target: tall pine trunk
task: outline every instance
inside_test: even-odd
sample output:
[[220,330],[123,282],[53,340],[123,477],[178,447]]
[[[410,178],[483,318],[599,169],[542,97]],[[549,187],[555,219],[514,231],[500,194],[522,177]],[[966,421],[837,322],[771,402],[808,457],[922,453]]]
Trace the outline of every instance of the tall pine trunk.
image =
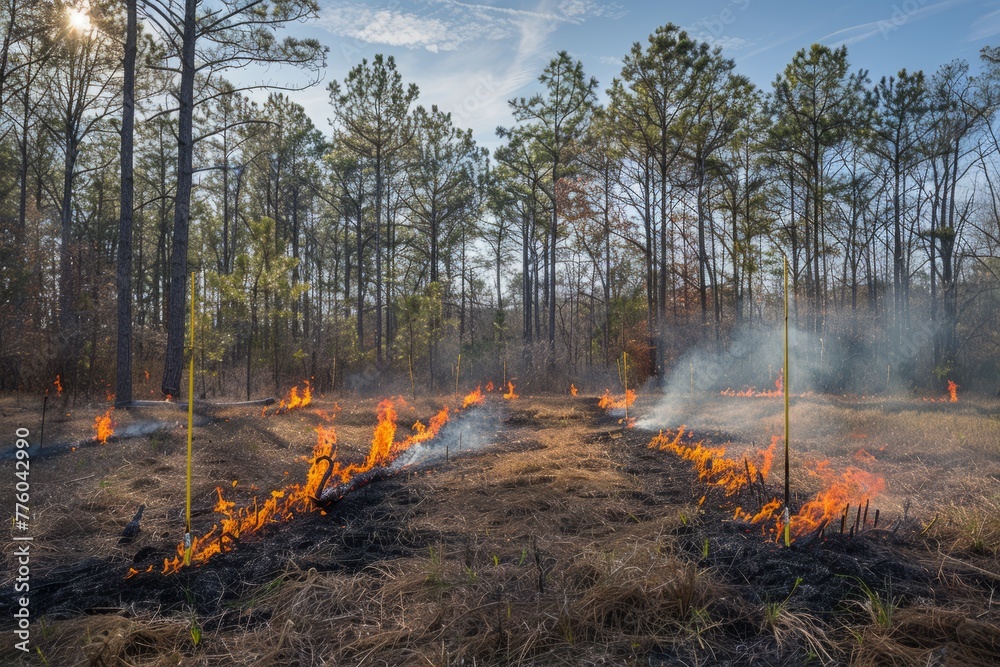
[[166,355],[161,390],[166,395],[179,396],[183,366],[183,356],[190,207],[193,171],[193,119],[195,67],[196,11],[197,0],[186,0],[181,58],[181,80],[179,94],[178,155],[177,189],[175,203],[173,239],[169,264],[170,280],[167,315],[167,338]]
[[136,0],[127,0],[127,19],[123,79],[123,103],[120,157],[121,183],[119,219],[119,239],[116,277],[118,330],[116,376],[116,404],[121,407],[132,401],[132,293],[131,284],[134,193],[133,188],[133,145],[136,39],[137,22],[136,13]]

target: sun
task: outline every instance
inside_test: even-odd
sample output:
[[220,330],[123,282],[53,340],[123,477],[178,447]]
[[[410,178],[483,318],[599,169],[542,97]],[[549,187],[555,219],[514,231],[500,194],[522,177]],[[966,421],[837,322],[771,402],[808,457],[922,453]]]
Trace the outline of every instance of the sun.
[[73,30],[83,33],[88,33],[93,29],[88,11],[89,7],[86,5],[82,5],[78,8],[69,8],[67,11],[67,16],[69,27]]

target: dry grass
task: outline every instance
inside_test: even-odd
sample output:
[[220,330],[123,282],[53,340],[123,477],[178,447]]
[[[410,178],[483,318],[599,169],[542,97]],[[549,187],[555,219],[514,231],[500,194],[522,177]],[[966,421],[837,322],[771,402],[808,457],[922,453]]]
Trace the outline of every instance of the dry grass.
[[[962,403],[925,412],[914,406],[848,404],[840,400],[802,399],[797,406],[798,438],[792,465],[829,457],[835,466],[848,465],[861,447],[875,457],[864,466],[889,478],[889,491],[879,502],[884,517],[900,514],[905,504],[922,527],[939,517],[907,555],[937,573],[944,600],[865,599],[824,616],[799,607],[797,594],[766,604],[705,566],[689,543],[706,526],[697,500],[702,492],[684,466],[648,470],[669,456],[644,449],[648,434],[621,434],[614,425],[594,420],[593,399],[556,397],[514,400],[505,427],[491,447],[405,481],[411,503],[385,502],[417,548],[391,543],[393,556],[359,569],[344,569],[335,563],[339,525],[332,525],[305,558],[334,557],[328,570],[295,566],[211,612],[142,613],[122,607],[83,617],[37,620],[31,641],[43,652],[24,664],[159,667],[165,665],[254,665],[258,667],[346,665],[489,665],[750,664],[758,656],[764,664],[947,665],[1000,665],[1000,611],[988,590],[999,587],[1000,501],[992,474],[1000,474],[1000,438],[994,421]],[[138,547],[172,548],[178,536],[184,447],[177,431],[45,460],[38,472],[38,567],[99,553],[128,558]],[[267,418],[236,410],[201,428],[194,503],[207,509],[196,517],[196,530],[210,526],[214,486],[240,480],[227,494],[238,501],[297,480],[324,415],[313,410]],[[733,448],[768,442],[777,425],[777,403],[733,401],[708,415],[705,422],[729,435]],[[376,400],[345,401],[335,421],[342,456],[359,456],[370,444]],[[141,539],[129,547],[118,547],[116,536],[141,501],[149,506]],[[441,401],[422,399],[400,409],[400,430],[436,411]],[[368,527],[383,549],[394,537],[374,523]],[[14,664],[15,654],[0,648],[0,664]],[[795,481],[803,494],[816,482],[803,476]],[[68,433],[80,425],[68,419],[56,428]]]

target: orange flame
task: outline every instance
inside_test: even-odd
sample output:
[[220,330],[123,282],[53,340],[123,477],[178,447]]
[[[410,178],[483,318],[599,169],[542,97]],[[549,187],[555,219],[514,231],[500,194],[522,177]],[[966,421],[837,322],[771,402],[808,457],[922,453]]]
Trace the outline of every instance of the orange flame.
[[[236,510],[234,502],[225,500],[221,486],[216,489],[218,498],[214,510],[223,517],[220,523],[214,526],[204,535],[192,539],[191,563],[195,565],[202,564],[217,554],[227,550],[243,535],[254,533],[270,523],[290,520],[295,514],[312,510],[311,499],[319,490],[319,485],[325,475],[328,463],[320,457],[333,458],[337,435],[332,427],[318,426],[316,430],[318,435],[313,451],[313,462],[306,476],[306,485],[293,484],[271,492],[270,497],[262,503],[254,496],[251,504]],[[185,549],[182,541],[177,547],[177,555],[172,559],[164,559],[162,574],[171,574],[179,571],[183,566]],[[333,475],[339,468],[335,463]]]
[[397,415],[393,401],[387,398],[378,405],[378,423],[375,428],[370,451],[366,459],[362,471],[368,471],[376,465],[384,464],[388,460],[395,436]]
[[[278,406],[274,410],[273,414],[281,414],[296,409],[304,408],[310,405],[312,400],[312,388],[309,380],[303,381],[303,388],[301,396],[297,385],[292,387],[286,397],[281,399]],[[267,412],[266,406],[261,412],[261,417],[265,416]]]
[[876,461],[876,457],[863,448],[861,448],[854,452],[852,457],[856,462],[863,463],[870,463]]
[[507,400],[513,400],[519,398],[519,395],[515,393],[515,389],[513,383],[508,381],[507,385],[509,390],[503,394],[503,398]]
[[682,426],[672,437],[661,432],[649,443],[649,448],[669,451],[692,463],[699,476],[699,480],[708,485],[722,489],[725,496],[733,496],[759,480],[766,480],[772,467],[779,436],[774,436],[768,449],[755,451],[738,459],[726,457],[726,448],[722,446],[707,446],[702,440],[692,444],[681,443],[686,428]]
[[53,383],[56,389],[57,395],[63,395],[63,387],[61,383],[61,378],[58,373]]
[[634,391],[630,389],[626,390],[625,395],[620,397],[612,395],[607,388],[598,403],[599,407],[606,410],[617,409],[624,409],[632,405],[636,399],[636,395]]
[[474,405],[482,404],[485,400],[481,388],[477,387],[477,389],[465,396],[463,400],[462,408],[464,409]]
[[575,397],[578,395],[578,391],[574,384],[571,383],[570,390],[570,392],[571,396]]
[[411,445],[429,440],[436,436],[439,431],[449,419],[449,409],[445,407],[431,419],[427,427],[422,422],[418,421],[413,425],[414,434],[397,447],[400,452],[405,450]]
[[948,382],[948,390],[950,398],[950,402],[954,403],[958,402],[958,398],[957,393],[958,385],[954,381],[950,380]]
[[[291,520],[297,514],[314,510],[313,498],[319,497],[323,490],[320,486],[325,478],[342,484],[350,481],[354,476],[391,462],[394,458],[414,444],[431,440],[449,420],[449,411],[446,406],[430,419],[426,427],[419,421],[413,426],[414,433],[401,442],[395,442],[397,414],[393,400],[387,398],[378,405],[378,422],[374,429],[370,451],[363,462],[344,465],[337,458],[335,429],[321,425],[317,427],[317,441],[313,449],[311,463],[304,485],[291,484],[273,492],[263,504],[254,496],[251,505],[235,510],[235,503],[224,499],[221,488],[217,488],[218,500],[214,510],[222,515],[222,520],[205,534],[192,540],[191,564],[200,565],[216,554],[228,550],[241,536],[254,533],[271,523]],[[164,559],[162,574],[171,574],[180,571],[184,562],[184,542],[177,545],[177,555],[172,559]],[[480,392],[479,404],[483,400]]]
[[101,444],[106,444],[108,438],[114,434],[114,424],[112,420],[112,416],[115,408],[111,407],[102,415],[98,416],[95,420],[93,427],[96,433],[95,440]]
[[775,381],[775,390],[759,390],[754,386],[749,386],[740,391],[733,390],[732,388],[728,388],[719,393],[725,396],[732,397],[770,398],[783,397],[783,387],[784,381],[782,368],[779,373]]
[[[693,464],[701,482],[721,489],[727,497],[735,495],[757,481],[765,481],[771,469],[780,436],[772,436],[772,443],[767,450],[757,451],[738,459],[727,457],[725,448],[720,446],[707,446],[701,441],[690,444],[682,442],[685,430],[683,426],[673,435],[662,432],[649,443],[649,448],[672,452]],[[850,505],[860,507],[885,489],[884,477],[851,466],[839,474],[829,470],[829,460],[814,465],[810,473],[822,481],[823,489],[802,506],[789,520],[789,532],[793,539],[808,535],[827,525],[834,519],[843,516]],[[734,519],[764,525],[764,531],[778,539],[783,533],[782,501],[775,497],[755,513],[737,506],[734,512]],[[858,454],[872,455],[860,449]]]
[[486,384],[485,391],[488,392],[493,392],[494,390],[494,385],[492,381],[488,381],[487,386]]
[[[850,507],[861,507],[885,489],[885,479],[879,475],[850,466],[839,474],[829,470],[829,460],[816,463],[810,474],[820,478],[824,484],[824,488],[803,505],[798,512],[789,518],[789,531],[793,540],[813,533],[837,519],[845,516]],[[781,514],[782,502],[775,498],[752,516],[738,508],[734,517],[755,524],[766,524],[773,521],[773,527],[769,532],[777,538],[783,534],[784,527]]]

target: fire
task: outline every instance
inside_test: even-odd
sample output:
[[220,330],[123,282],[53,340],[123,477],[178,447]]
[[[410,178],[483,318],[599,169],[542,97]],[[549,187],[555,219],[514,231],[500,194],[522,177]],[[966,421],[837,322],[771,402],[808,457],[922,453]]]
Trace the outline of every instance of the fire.
[[369,470],[376,465],[384,464],[388,459],[393,444],[397,426],[396,423],[397,415],[394,404],[389,398],[381,402],[378,407],[378,423],[374,431],[371,448],[361,472]]
[[481,388],[477,387],[477,389],[465,396],[463,400],[462,408],[464,409],[474,405],[478,405],[483,403],[485,399]]
[[772,398],[783,397],[784,393],[784,386],[783,370],[780,370],[775,383],[775,389],[771,390],[759,390],[754,386],[749,386],[740,391],[733,390],[732,388],[728,388],[719,393],[724,396],[733,397]]
[[574,384],[571,383],[570,390],[570,392],[571,396],[575,397],[578,395],[578,391]]
[[63,395],[63,387],[61,383],[61,378],[58,373],[53,383],[56,389],[57,395]]
[[104,414],[97,417],[94,422],[95,440],[101,444],[106,444],[108,438],[114,434],[114,424],[112,420],[112,416],[114,412],[114,407],[110,407]]
[[755,451],[738,459],[727,457],[725,446],[707,446],[702,440],[692,444],[681,443],[686,428],[682,426],[672,437],[662,432],[653,439],[648,446],[652,449],[671,452],[692,463],[699,476],[699,480],[710,486],[720,488],[727,497],[732,496],[760,480],[765,482],[772,467],[779,436],[774,436],[768,449]]
[[[848,511],[853,506],[859,509],[885,489],[885,479],[879,475],[850,466],[839,474],[829,470],[829,460],[816,463],[809,474],[822,480],[824,488],[803,505],[789,520],[789,531],[792,538],[801,538],[820,530],[839,518],[846,524]],[[753,524],[765,524],[765,531],[769,531],[766,524],[773,522],[771,533],[777,537],[783,533],[784,527],[781,514],[782,502],[775,498],[753,516],[737,508],[734,518],[741,519]],[[860,521],[861,512],[855,521]]]
[[[726,449],[721,446],[710,446],[701,441],[691,443],[691,436],[684,442],[685,429],[683,426],[674,434],[661,432],[649,443],[648,448],[671,452],[692,463],[702,482],[709,486],[721,489],[726,497],[731,497],[755,483],[764,484],[771,470],[780,436],[773,436],[769,449],[756,451],[737,459],[726,456]],[[839,473],[830,470],[830,461],[823,461],[814,465],[809,474],[822,482],[823,488],[789,518],[789,531],[792,538],[800,538],[816,532],[838,518],[846,523],[848,510],[852,506],[860,508],[885,489],[885,478],[852,466]],[[763,526],[765,533],[777,537],[783,534],[783,502],[775,497],[756,512],[737,507],[734,512],[734,519]],[[875,459],[863,449],[854,454],[856,459],[866,456]],[[861,515],[860,511],[854,521],[861,527]]]
[[863,448],[860,448],[854,453],[852,458],[857,462],[862,463],[870,463],[876,461],[876,457]]
[[488,381],[487,386],[486,384],[485,391],[488,392],[493,392],[494,390],[494,385],[492,381]]
[[[289,391],[285,398],[281,399],[273,414],[281,414],[296,409],[304,408],[310,405],[312,401],[312,388],[309,380],[303,381],[303,388],[301,396],[297,385],[293,386]],[[261,412],[261,417],[265,416],[267,412],[266,406]]]
[[616,409],[624,409],[632,405],[636,399],[636,395],[634,391],[630,389],[626,390],[625,396],[618,397],[611,394],[609,389],[606,389],[599,401],[598,406],[603,409],[609,410]]
[[958,385],[954,381],[950,380],[948,382],[948,391],[950,398],[950,402],[954,403],[958,401],[957,393]]
[[[311,462],[304,485],[292,484],[271,492],[270,497],[262,503],[254,496],[251,505],[236,509],[234,503],[225,499],[221,487],[217,488],[216,512],[222,515],[222,520],[205,534],[192,540],[191,564],[201,565],[213,556],[229,549],[242,536],[256,532],[269,524],[291,520],[295,515],[316,510],[315,499],[322,495],[326,483],[345,484],[357,476],[388,465],[400,454],[413,445],[433,439],[449,420],[449,410],[446,406],[430,419],[427,426],[418,421],[413,426],[414,433],[400,442],[396,442],[397,414],[394,400],[386,399],[378,405],[378,421],[374,429],[370,451],[363,461],[344,465],[337,457],[336,448],[337,440],[334,428],[320,425],[316,428],[317,440],[312,452]],[[181,570],[184,560],[184,545],[182,541],[177,547],[177,555],[172,559],[164,559],[162,574],[172,574]],[[483,402],[482,394],[478,389],[465,399],[478,395],[478,399],[469,403],[475,405]],[[139,573],[130,571],[129,577]]]
[[503,394],[503,398],[507,400],[513,400],[519,398],[519,395],[515,393],[515,388],[512,382],[507,381],[508,391]]
[[413,425],[414,434],[401,444],[398,449],[403,452],[411,445],[429,440],[436,436],[438,432],[449,419],[449,409],[445,407],[431,419],[427,427],[422,422],[418,421]]
[[[255,496],[251,504],[236,510],[234,502],[225,500],[221,486],[216,489],[218,499],[213,509],[224,518],[205,534],[192,540],[191,564],[201,565],[218,553],[225,551],[242,536],[256,532],[270,523],[290,520],[295,514],[312,510],[311,500],[319,491],[319,487],[327,473],[328,461],[333,459],[336,442],[335,429],[321,425],[317,427],[317,441],[313,451],[312,465],[307,473],[305,485],[292,484],[271,492],[270,497],[263,503]],[[184,563],[184,545],[182,541],[177,547],[177,555],[172,559],[164,559],[162,574],[171,574],[179,571]]]

